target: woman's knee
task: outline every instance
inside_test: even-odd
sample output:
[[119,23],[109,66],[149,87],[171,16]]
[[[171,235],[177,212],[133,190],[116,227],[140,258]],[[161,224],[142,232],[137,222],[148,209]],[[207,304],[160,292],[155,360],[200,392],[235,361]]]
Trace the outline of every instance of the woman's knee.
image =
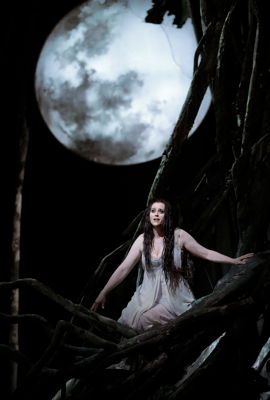
[[153,327],[153,322],[151,318],[151,313],[149,316],[149,310],[142,314],[138,322],[138,329],[142,331],[144,331]]

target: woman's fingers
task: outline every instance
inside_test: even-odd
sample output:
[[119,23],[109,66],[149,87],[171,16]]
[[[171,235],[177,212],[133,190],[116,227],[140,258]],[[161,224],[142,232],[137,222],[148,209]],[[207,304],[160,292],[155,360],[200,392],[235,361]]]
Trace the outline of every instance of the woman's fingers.
[[240,257],[241,259],[245,261],[249,258],[255,255],[253,254],[255,253],[249,253],[247,254],[246,254]]
[[106,300],[106,298],[104,298],[101,300],[95,301],[91,307],[90,310],[95,312],[100,306],[103,310],[104,309]]
[[254,256],[254,253],[248,253],[244,255],[241,257],[248,258]]
[[253,255],[254,257],[254,253],[248,253],[246,254],[241,256],[237,258],[236,259],[236,263],[239,264],[245,264],[248,258],[252,257]]
[[90,310],[95,312],[98,308],[99,304],[98,302],[94,302]]

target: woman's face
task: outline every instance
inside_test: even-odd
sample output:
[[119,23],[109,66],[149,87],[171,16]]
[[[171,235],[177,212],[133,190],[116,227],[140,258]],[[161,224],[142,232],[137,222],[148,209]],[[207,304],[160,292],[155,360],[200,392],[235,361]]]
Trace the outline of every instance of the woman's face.
[[165,204],[160,202],[156,202],[154,203],[153,203],[150,209],[150,213],[149,218],[150,216],[150,223],[154,226],[152,227],[157,227],[162,226],[164,222],[165,212]]

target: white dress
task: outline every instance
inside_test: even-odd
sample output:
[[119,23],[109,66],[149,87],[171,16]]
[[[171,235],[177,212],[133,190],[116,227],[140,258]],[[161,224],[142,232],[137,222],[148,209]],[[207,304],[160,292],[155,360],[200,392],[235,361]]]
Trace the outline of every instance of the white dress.
[[[151,262],[152,266],[150,270],[146,270],[144,254],[142,255],[141,264],[143,271],[143,279],[141,284],[137,288],[127,307],[123,310],[118,322],[124,324],[141,331],[148,329],[154,326],[162,325],[170,320],[175,318],[190,308],[192,303],[195,299],[193,294],[187,282],[181,279],[175,291],[171,291],[166,281],[162,266],[163,262],[162,257],[158,258],[152,258]],[[174,260],[176,268],[181,268],[181,251],[178,245],[174,245]]]

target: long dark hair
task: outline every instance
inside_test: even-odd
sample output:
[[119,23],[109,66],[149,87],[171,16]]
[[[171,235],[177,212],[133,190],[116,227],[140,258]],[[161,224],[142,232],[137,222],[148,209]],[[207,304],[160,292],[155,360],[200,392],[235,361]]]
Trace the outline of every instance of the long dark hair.
[[174,260],[174,235],[175,227],[173,221],[171,204],[168,201],[161,198],[152,199],[145,211],[144,218],[144,239],[143,246],[146,268],[150,270],[152,266],[151,259],[151,252],[153,244],[154,234],[152,225],[150,221],[150,213],[153,203],[159,202],[164,204],[165,207],[163,229],[164,236],[163,263],[163,268],[166,280],[169,284],[170,289],[174,292],[179,283],[182,278],[189,283],[191,283],[193,274],[192,267],[187,253],[184,249],[181,254],[182,258],[182,268],[180,269],[175,267]]

